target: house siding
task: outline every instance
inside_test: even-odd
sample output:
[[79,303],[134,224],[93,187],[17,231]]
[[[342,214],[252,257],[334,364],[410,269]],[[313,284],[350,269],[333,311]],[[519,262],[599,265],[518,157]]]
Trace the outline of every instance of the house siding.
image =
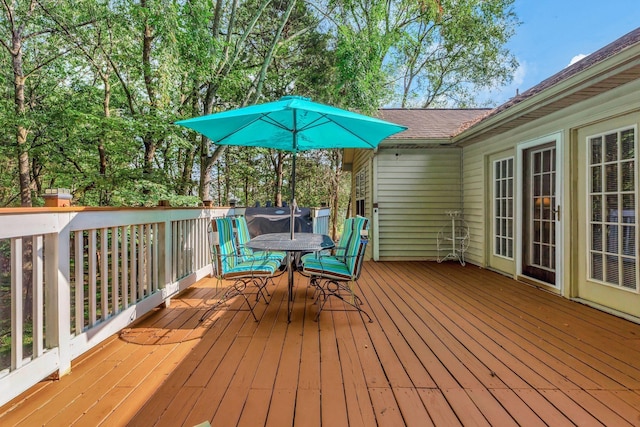
[[[491,164],[489,157],[503,152],[506,156],[516,154],[516,147],[520,144],[559,132],[566,123],[541,119],[522,127],[517,130],[497,136],[465,148],[463,154],[463,204],[465,217],[470,229],[470,245],[465,258],[470,262],[487,268],[489,255],[491,251],[489,231],[492,218],[488,218],[490,211],[490,187],[493,183],[489,181]],[[514,188],[518,189],[522,186],[520,171],[514,170]],[[514,236],[518,239],[519,235],[518,231],[514,229]],[[521,242],[517,240],[517,244]]]
[[355,175],[365,168],[367,177],[365,187],[365,216],[371,219],[372,209],[372,160],[374,155],[372,150],[357,150],[354,159],[352,177],[351,202],[351,210],[348,216],[352,216],[356,214],[355,201]]
[[437,258],[437,232],[450,223],[445,213],[448,210],[459,210],[461,206],[461,182],[460,171],[462,150],[458,148],[416,149],[389,149],[380,149],[376,157],[375,187],[377,191],[375,196],[378,207],[379,253],[379,260],[433,260]]
[[[460,209],[469,228],[470,243],[464,257],[467,262],[495,270],[560,294],[640,321],[640,287],[632,281],[640,282],[639,246],[640,174],[638,163],[640,115],[640,28],[487,113],[470,120],[460,120],[456,128],[442,126],[445,121],[425,120],[428,115],[442,119],[441,113],[430,111],[393,111],[397,119],[405,120],[415,132],[387,139],[381,144],[377,153],[359,152],[354,163],[354,173],[366,166],[371,185],[367,190],[367,216],[371,214],[375,260],[437,260],[437,238],[439,230],[451,225],[445,211]],[[611,136],[610,141],[593,146],[612,150],[604,162],[590,156],[588,138],[595,135]],[[592,182],[613,186],[605,191],[591,189]],[[512,173],[494,169],[495,162],[512,167]],[[629,135],[635,135],[634,155],[629,152]],[[601,221],[603,199],[610,217]],[[625,205],[624,223],[616,204]],[[500,174],[499,187],[494,181],[494,173]],[[445,135],[429,133],[449,129]],[[613,189],[615,179],[624,184]],[[498,238],[493,234],[496,227],[500,230]],[[497,240],[501,250],[493,251]]]
[[462,154],[462,170],[463,206],[462,210],[469,229],[470,241],[465,257],[468,262],[482,266],[486,265],[484,256],[485,238],[485,203],[487,190],[485,187],[486,178],[485,177],[484,156],[483,154],[484,150],[496,150],[496,147],[485,148],[473,146],[464,150]]
[[373,198],[372,194],[373,180],[373,166],[374,150],[356,150],[354,155],[352,176],[351,197],[351,210],[347,216],[356,216],[355,178],[356,174],[363,170],[366,170],[365,193],[365,201],[364,205],[365,211],[363,216],[369,218],[369,240],[365,254],[365,261],[372,258],[375,245],[373,237],[375,232],[375,225],[373,219]]
[[[581,129],[598,124],[605,128],[616,128],[621,117],[636,117],[636,121],[627,119],[625,123],[638,123],[640,119],[640,81],[634,81],[618,88],[576,104],[505,133],[465,147],[462,154],[464,214],[470,228],[471,240],[466,259],[473,264],[489,267],[490,245],[490,204],[489,196],[490,158],[498,153],[515,155],[520,144],[559,136],[562,162],[558,167],[562,177],[560,190],[562,195],[560,220],[562,256],[559,262],[559,280],[563,286],[557,291],[568,297],[581,297],[578,292],[578,282],[585,274],[578,271],[578,265],[587,257],[584,239],[585,229],[584,216],[580,209],[584,210],[584,194],[578,194],[579,180],[585,180],[585,166],[578,161],[578,153],[584,149],[585,140],[577,137]],[[628,303],[630,296],[628,292],[625,298],[619,298],[620,304],[602,297],[600,302],[589,298],[592,302],[635,316],[640,316],[640,297],[634,294],[635,308],[630,308]],[[514,189],[522,187],[522,172],[516,168],[514,178]],[[522,245],[520,233],[516,227],[514,231],[515,245]],[[518,260],[513,259],[514,268],[504,272],[511,275]],[[606,293],[606,286],[599,290]]]

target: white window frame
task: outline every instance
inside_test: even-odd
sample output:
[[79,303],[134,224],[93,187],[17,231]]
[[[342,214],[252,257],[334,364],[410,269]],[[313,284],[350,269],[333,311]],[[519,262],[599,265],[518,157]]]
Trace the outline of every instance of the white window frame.
[[[515,253],[515,247],[514,230],[516,217],[515,216],[515,156],[510,156],[503,158],[494,160],[492,165],[493,169],[493,182],[494,196],[492,202],[494,207],[493,230],[492,241],[493,255],[497,257],[513,260]],[[511,186],[511,193],[504,196],[496,191],[499,183],[501,188],[504,183],[507,187]],[[501,172],[501,176],[497,176],[497,165],[501,164],[501,171],[510,163],[511,175],[506,175]],[[509,235],[508,224],[506,236],[501,233],[502,226],[504,222],[509,223],[510,220],[511,226]],[[502,212],[498,212],[497,205],[503,201],[506,203],[507,213]],[[497,239],[507,243],[506,249],[502,247],[498,248]],[[510,256],[508,253],[508,242],[511,242],[511,251]],[[510,210],[511,215],[507,215]],[[499,222],[500,226],[496,223]]]
[[[365,166],[361,170],[356,173],[355,180],[355,206],[357,215],[365,216],[366,210],[366,202],[367,174],[367,170]],[[359,212],[358,206],[361,201],[363,211]]]
[[[586,253],[587,277],[589,281],[606,286],[636,294],[640,293],[640,287],[637,282],[640,277],[640,259],[638,251],[640,224],[638,217],[640,201],[639,180],[638,176],[640,169],[638,165],[640,158],[638,151],[639,142],[637,125],[631,125],[617,128],[586,136],[587,151],[585,172],[587,185],[586,206],[586,224],[587,244]],[[624,223],[619,218],[617,222],[607,221],[605,207],[602,207],[601,221],[593,221],[592,202],[592,197],[598,195],[604,199],[607,194],[614,194],[603,187],[599,192],[593,192],[592,169],[592,140],[599,137],[605,141],[605,136],[618,133],[618,149],[620,151],[621,133],[632,129],[634,133],[634,156],[632,161],[635,163],[634,178],[635,223]],[[620,247],[624,245],[622,240],[617,242],[618,253],[609,255],[618,258],[618,284],[607,281],[606,268],[606,259],[607,255],[606,246],[606,233],[603,232],[602,250],[594,250],[593,246],[592,225],[599,224],[604,227],[608,224],[616,224],[619,228],[623,225],[628,226],[632,224],[635,228],[635,256],[624,255]],[[623,279],[620,263],[623,258],[635,258],[636,270],[635,275],[636,281],[634,289],[622,285]],[[602,279],[594,278],[594,272],[592,260],[592,255],[598,253],[603,256]],[[601,177],[605,174],[604,168],[605,164],[621,164],[620,157],[616,161],[606,162],[604,149],[602,155],[602,162],[598,163],[602,168]],[[621,169],[619,166],[617,179],[619,183],[621,179],[620,173]],[[615,193],[619,196],[624,193],[618,189]]]
[[[556,159],[558,167],[556,169],[556,201],[559,206],[565,206],[563,180],[563,171],[562,167],[564,156],[564,130],[561,129],[556,132],[545,135],[535,139],[518,144],[516,148],[516,165],[515,169],[518,174],[518,180],[522,179],[524,151],[530,148],[546,143],[555,142],[556,146]],[[553,287],[562,292],[564,288],[564,267],[562,261],[564,258],[564,242],[562,238],[564,231],[563,221],[564,213],[556,224],[556,285]],[[522,230],[523,216],[522,208],[523,196],[521,185],[519,183],[516,193],[515,210],[516,208],[516,222],[515,229],[517,234]],[[522,244],[517,240],[515,249],[516,275],[522,275]]]

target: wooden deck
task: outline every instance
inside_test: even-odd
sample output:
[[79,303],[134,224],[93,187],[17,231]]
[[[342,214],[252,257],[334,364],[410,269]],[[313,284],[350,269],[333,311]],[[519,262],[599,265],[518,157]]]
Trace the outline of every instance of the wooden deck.
[[292,323],[286,323],[285,276],[278,279],[270,305],[260,304],[260,321],[255,323],[247,311],[221,310],[202,323],[197,321],[214,296],[214,280],[201,281],[173,301],[170,308],[158,310],[74,363],[72,374],[57,381],[45,381],[0,409],[0,425],[157,426],[192,426],[207,420],[214,426],[349,426],[552,425],[604,425],[613,426],[640,425],[640,326],[474,266],[451,263],[367,262],[360,282],[361,294],[375,323],[366,323],[356,312],[324,311],[318,323],[313,321],[316,308],[307,297],[306,280],[298,280]]

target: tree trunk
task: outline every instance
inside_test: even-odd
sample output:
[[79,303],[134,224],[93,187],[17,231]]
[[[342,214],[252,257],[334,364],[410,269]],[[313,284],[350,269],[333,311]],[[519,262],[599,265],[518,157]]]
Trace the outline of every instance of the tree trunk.
[[[103,111],[105,119],[110,119],[110,105],[111,89],[108,75],[101,74],[102,79],[104,86]],[[102,136],[99,141],[98,145],[99,161],[99,172],[102,177],[106,176],[107,165],[107,160],[106,151],[104,143],[105,138]]]
[[283,177],[283,173],[284,153],[280,152],[276,152],[277,156],[276,157],[276,178],[275,193],[274,198],[275,206],[280,207],[282,206],[282,197]]
[[203,151],[201,155],[201,172],[199,190],[199,196],[201,200],[205,200],[209,198],[211,193],[212,172],[215,163],[222,155],[225,152],[226,146],[217,146],[212,156],[208,154],[208,149],[210,142],[208,138],[201,136],[202,142],[201,147]]
[[[195,158],[196,148],[190,148],[186,150],[183,162],[184,165],[182,171],[178,191],[179,195],[190,195],[192,188],[192,181],[191,177],[193,172],[193,166]],[[207,199],[201,198],[202,201]]]
[[[210,150],[211,142],[208,138],[201,136],[200,139],[200,179],[198,193],[200,200],[208,200],[211,193],[211,186],[213,166],[217,160],[224,152],[224,147],[219,145],[211,156]],[[212,113],[217,85],[211,82],[207,85],[207,90],[205,94],[203,115],[207,115]],[[196,112],[194,107],[194,113]]]
[[[107,172],[108,163],[105,145],[106,136],[103,133],[99,138],[98,142],[99,166],[99,174],[103,182],[99,191],[100,196],[99,200],[99,204],[105,206],[109,204],[110,200],[110,193],[108,189],[104,184]],[[110,119],[110,106],[111,88],[108,74],[99,73],[104,85],[103,102],[103,113],[106,120]]]
[[[27,146],[28,132],[27,128],[20,124],[16,125],[16,139],[18,159],[21,207],[32,207],[29,151]],[[14,96],[15,110],[17,118],[24,116],[26,110],[25,105],[25,97],[24,90],[26,78],[24,74],[23,67],[22,35],[20,29],[14,29],[12,33],[12,63],[14,78]]]
[[[331,209],[331,236],[333,240],[337,240],[338,228],[339,194],[339,189],[342,173],[342,150],[332,150],[332,164],[334,172],[330,182],[331,187],[330,191],[331,197],[330,205]],[[350,216],[348,212],[346,216]]]
[[[153,160],[155,155],[156,147],[155,142],[150,134],[147,134],[143,139],[145,150],[144,156],[143,175],[144,179],[150,180],[153,172]],[[145,194],[149,191],[145,190]]]
[[[151,64],[152,44],[155,37],[153,34],[153,29],[145,19],[143,37],[142,61],[144,81],[150,107],[150,115],[156,114],[156,99]],[[150,132],[143,137],[143,141],[145,149],[143,171],[143,177],[148,180],[152,180],[153,162],[157,146],[154,137]],[[148,7],[146,0],[141,0],[140,4],[143,9]],[[146,187],[143,191],[144,194],[149,194],[150,190]]]

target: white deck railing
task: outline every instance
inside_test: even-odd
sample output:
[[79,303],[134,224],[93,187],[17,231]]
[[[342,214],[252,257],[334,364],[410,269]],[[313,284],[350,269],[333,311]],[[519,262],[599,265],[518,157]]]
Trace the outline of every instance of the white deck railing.
[[[0,298],[0,332],[7,329],[10,322],[10,337],[0,336],[4,340],[10,339],[10,352],[1,352],[8,347],[0,342],[0,406],[46,377],[64,375],[71,370],[71,361],[157,306],[169,303],[172,296],[211,273],[207,234],[208,223],[212,217],[233,214],[233,208],[191,209],[154,208],[148,209],[35,208],[31,209],[0,210],[0,264]],[[329,209],[324,209],[314,215],[314,231],[327,233]]]

